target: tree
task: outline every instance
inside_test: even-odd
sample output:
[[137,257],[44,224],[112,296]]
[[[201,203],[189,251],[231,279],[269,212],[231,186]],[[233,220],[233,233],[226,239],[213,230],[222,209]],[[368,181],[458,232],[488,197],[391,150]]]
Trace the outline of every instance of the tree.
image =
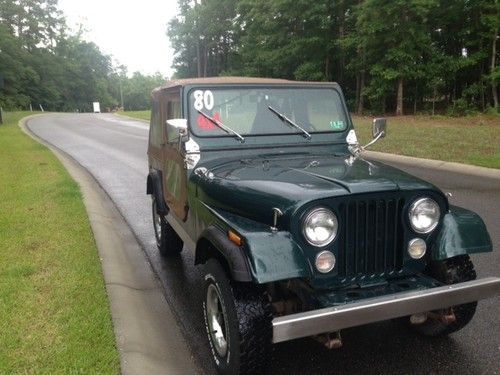
[[498,0],[494,0],[494,2],[486,2],[485,10],[482,14],[481,23],[486,30],[485,34],[486,38],[489,35],[491,39],[491,46],[490,63],[488,79],[491,84],[491,88],[493,103],[493,107],[498,111],[499,104],[497,84],[500,80],[500,69],[497,65],[497,42],[499,37],[500,17],[500,4]]
[[165,79],[159,72],[152,76],[148,76],[144,75],[139,72],[134,72],[131,78],[124,80],[123,85],[124,109],[129,110],[142,110],[150,108],[150,96],[153,89],[165,83]]
[[239,15],[237,21],[241,35],[241,59],[243,63],[240,71],[246,75],[256,75],[274,77],[292,78],[304,80],[324,80],[330,76],[330,60],[331,51],[324,47],[331,42],[331,19],[323,17],[329,10],[329,2],[325,1],[310,2],[303,0],[278,0],[270,2],[263,0],[240,0],[238,7]]
[[174,67],[176,68],[178,77],[201,77],[217,75],[234,67],[235,49],[237,33],[234,27],[234,21],[236,16],[235,1],[229,0],[207,0],[194,2],[183,0],[178,0],[180,14],[169,22],[167,34],[176,53],[174,60]]
[[383,98],[392,85],[396,84],[396,115],[403,115],[404,88],[405,81],[417,78],[423,75],[423,59],[431,44],[428,26],[428,16],[431,10],[436,4],[436,0],[367,0],[360,5],[357,26],[361,45],[366,54],[372,78],[370,90],[371,96],[377,99]]

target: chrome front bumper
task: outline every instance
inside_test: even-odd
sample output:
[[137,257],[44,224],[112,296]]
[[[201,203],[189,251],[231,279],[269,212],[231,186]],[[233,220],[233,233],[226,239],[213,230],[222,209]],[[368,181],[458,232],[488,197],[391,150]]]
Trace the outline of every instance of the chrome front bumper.
[[423,290],[398,293],[381,297],[367,299],[353,303],[279,317],[273,318],[273,344],[298,338],[305,337],[371,323],[444,308],[471,302],[495,296],[500,294],[500,278],[494,277],[487,278]]

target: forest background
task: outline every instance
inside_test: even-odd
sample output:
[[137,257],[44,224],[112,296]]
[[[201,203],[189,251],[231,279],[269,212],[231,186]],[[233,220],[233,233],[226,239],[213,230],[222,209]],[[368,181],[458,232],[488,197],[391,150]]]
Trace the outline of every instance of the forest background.
[[[497,113],[500,75],[498,43],[500,19],[500,4],[497,0],[318,0],[178,0],[178,16],[171,20],[165,20],[167,33],[175,53],[174,60],[175,78],[228,75],[257,76],[319,81],[337,81],[343,88],[351,111],[361,114],[441,114],[459,116],[480,112]],[[112,57],[103,53],[95,43],[85,40],[83,25],[78,32],[69,32],[64,16],[57,6],[57,0],[0,0],[0,106],[8,110],[33,108],[57,111],[89,111],[93,101],[99,101],[103,109],[124,108],[128,110],[148,109],[150,90],[167,80],[161,74],[145,75],[138,72],[130,74],[125,66],[115,62]]]

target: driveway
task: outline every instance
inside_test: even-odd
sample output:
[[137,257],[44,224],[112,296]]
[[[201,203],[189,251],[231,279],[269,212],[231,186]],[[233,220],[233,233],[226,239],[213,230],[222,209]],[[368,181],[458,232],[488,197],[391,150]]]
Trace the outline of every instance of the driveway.
[[[188,250],[179,259],[165,261],[159,257],[152,230],[150,199],[145,193],[145,185],[148,168],[146,155],[148,127],[145,123],[121,118],[110,114],[49,114],[29,120],[27,125],[32,132],[70,155],[90,172],[109,195],[133,231],[162,284],[165,296],[174,311],[178,322],[203,373],[208,374],[215,373],[208,349],[199,301],[203,298],[200,293],[201,274]],[[410,374],[450,373],[459,374],[500,374],[500,300],[497,298],[481,302],[474,320],[463,330],[447,338],[430,340],[421,338],[392,322],[383,322],[363,327],[347,329],[342,332],[344,345],[341,349],[329,351],[312,339],[301,339],[277,345],[271,373],[276,374]],[[487,224],[495,249],[494,253],[474,255],[473,259],[480,277],[500,275],[500,180],[473,177],[463,174],[424,169],[417,166],[407,167],[394,163],[393,165],[432,182],[446,192],[452,192],[451,203],[479,212]]]

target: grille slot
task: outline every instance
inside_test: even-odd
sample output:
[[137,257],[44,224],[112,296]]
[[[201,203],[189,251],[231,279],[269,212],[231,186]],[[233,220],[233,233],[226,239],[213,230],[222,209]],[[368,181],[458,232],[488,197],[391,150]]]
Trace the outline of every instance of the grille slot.
[[401,216],[404,203],[403,198],[391,197],[389,198],[353,199],[339,206],[340,215],[343,219],[342,231],[339,244],[338,261],[338,276],[354,278],[362,275],[385,274],[401,270],[403,265],[403,230],[401,222]]

